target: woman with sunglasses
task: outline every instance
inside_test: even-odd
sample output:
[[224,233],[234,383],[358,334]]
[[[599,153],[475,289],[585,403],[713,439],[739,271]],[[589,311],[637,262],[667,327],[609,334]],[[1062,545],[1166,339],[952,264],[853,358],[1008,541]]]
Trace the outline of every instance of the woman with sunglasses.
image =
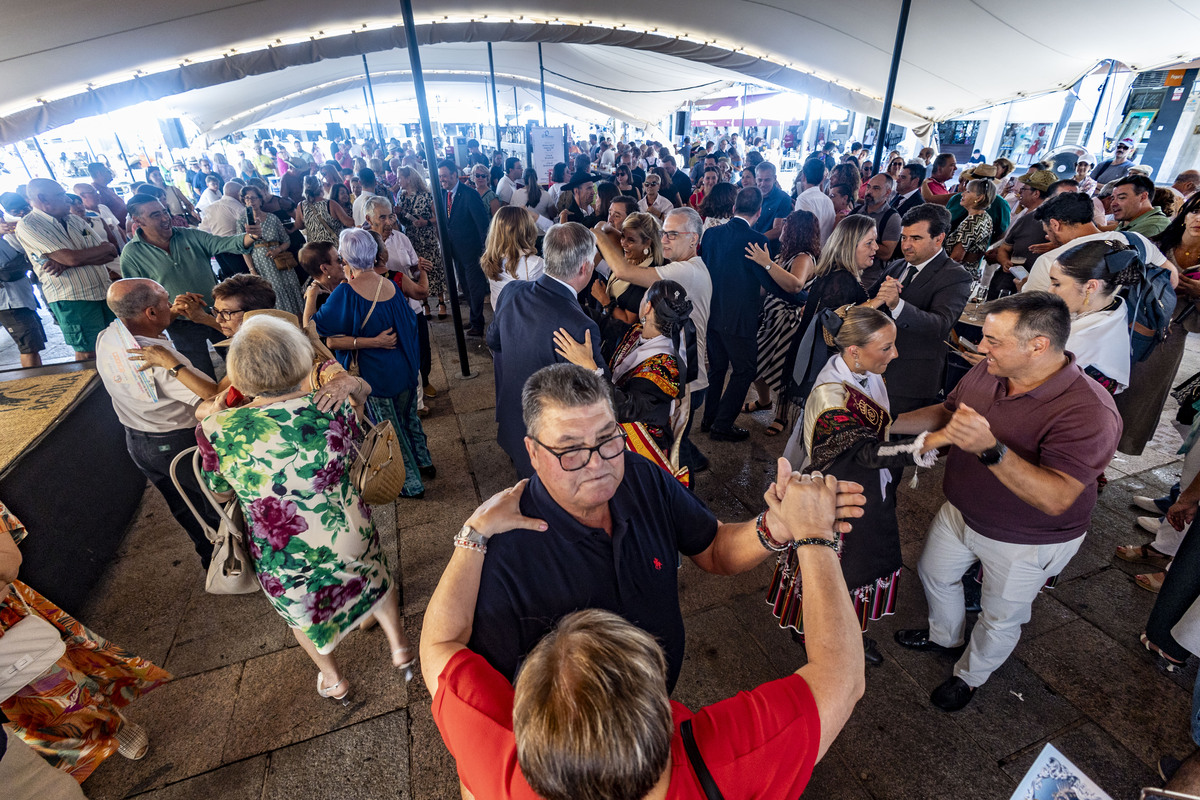
[[622,164],[617,167],[614,175],[615,183],[619,195],[633,197],[640,200],[642,194],[641,190],[634,185],[632,181],[632,172],[628,166]]
[[491,187],[491,173],[487,168],[476,164],[472,169],[470,174],[472,187],[478,192],[489,211],[489,216],[493,216],[503,204]]

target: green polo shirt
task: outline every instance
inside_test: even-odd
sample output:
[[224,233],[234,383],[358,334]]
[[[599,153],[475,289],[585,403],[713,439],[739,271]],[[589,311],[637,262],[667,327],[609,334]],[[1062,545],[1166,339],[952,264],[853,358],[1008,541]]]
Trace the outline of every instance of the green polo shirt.
[[121,271],[124,278],[148,278],[158,282],[166,289],[172,300],[180,294],[191,292],[202,293],[208,306],[213,303],[212,290],[216,282],[210,259],[216,253],[247,254],[251,249],[242,247],[243,235],[220,237],[192,228],[174,228],[167,252],[145,241],[140,228],[121,253]]
[[1170,223],[1170,219],[1159,207],[1155,207],[1130,221],[1121,222],[1117,227],[1117,231],[1130,231],[1138,233],[1149,238],[1159,235]]

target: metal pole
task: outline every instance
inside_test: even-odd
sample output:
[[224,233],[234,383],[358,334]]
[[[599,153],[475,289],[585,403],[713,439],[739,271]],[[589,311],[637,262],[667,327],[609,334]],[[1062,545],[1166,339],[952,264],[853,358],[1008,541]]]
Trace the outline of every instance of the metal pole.
[[117,144],[127,171],[131,181],[135,181],[136,179],[131,168],[126,154],[118,134],[114,130],[113,135]]
[[883,156],[883,151],[890,120],[890,113],[894,96],[894,91],[910,12],[911,0],[902,0],[887,87],[880,122],[880,132],[877,136],[873,163],[879,165]]
[[497,151],[501,149],[501,139],[498,106],[497,88],[496,86],[492,43],[489,42],[487,45],[491,83],[492,105],[494,113],[496,144]]
[[741,121],[741,133],[744,141],[746,137],[745,126],[746,111],[747,89],[747,84],[743,81],[743,93],[741,105],[742,116]]
[[1068,92],[1064,104],[1059,120],[1054,129],[1050,142],[1050,149],[1056,148],[1059,144],[1061,136],[1065,134],[1066,129],[1068,125],[1078,98],[1078,94],[1082,86],[1083,78],[1082,76],[1072,87]]
[[47,157],[46,156],[40,143],[36,136],[33,136],[32,139],[39,153],[51,176],[51,180],[57,180],[55,173]]
[[27,174],[28,178],[32,180],[34,178],[19,150],[19,147],[15,142],[12,147],[14,153],[17,157],[21,164]]
[[545,87],[543,58],[542,51],[542,45],[539,41],[538,46],[541,100],[543,119],[543,127],[547,126],[547,119],[546,92]]
[[366,55],[364,52],[362,59],[366,84],[366,88],[369,95],[369,101],[371,113],[374,123],[377,143],[382,147],[383,143],[383,135],[382,128],[379,122],[373,92],[373,88]]
[[[412,0],[400,0],[404,30],[420,118],[420,122],[431,179],[431,188],[436,185],[438,177],[438,162],[433,142],[432,125],[429,113],[412,9]],[[442,249],[445,275],[448,290],[462,377],[474,377],[469,368],[468,355],[453,264],[452,244],[450,239],[444,192],[438,187],[432,190]]]
[[1095,122],[1101,106],[1103,105],[1106,93],[1116,62],[1110,59],[1109,62],[1109,68],[1098,99],[1091,118],[1085,130],[1082,141],[1082,145],[1085,149],[1089,147],[1089,142]]

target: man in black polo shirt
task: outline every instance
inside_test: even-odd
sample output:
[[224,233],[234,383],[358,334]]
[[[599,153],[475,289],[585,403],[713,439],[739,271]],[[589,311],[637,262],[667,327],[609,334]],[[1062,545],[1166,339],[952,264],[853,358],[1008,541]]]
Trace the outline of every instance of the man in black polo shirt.
[[[489,541],[466,525],[455,540],[487,547],[469,646],[511,681],[525,656],[562,616],[579,609],[595,608],[614,611],[658,638],[667,654],[669,690],[675,685],[684,655],[684,627],[678,600],[677,551],[691,558],[698,567],[714,574],[739,574],[761,563],[771,552],[793,538],[770,511],[762,517],[764,534],[758,533],[757,520],[733,524],[723,523],[664,470],[643,457],[626,451],[606,380],[592,372],[566,363],[539,369],[525,385],[523,399],[527,448],[535,473],[520,497],[521,515],[548,523],[546,532],[517,528]],[[853,495],[839,493],[839,505],[855,505]],[[850,485],[842,484],[838,491],[859,491]]]

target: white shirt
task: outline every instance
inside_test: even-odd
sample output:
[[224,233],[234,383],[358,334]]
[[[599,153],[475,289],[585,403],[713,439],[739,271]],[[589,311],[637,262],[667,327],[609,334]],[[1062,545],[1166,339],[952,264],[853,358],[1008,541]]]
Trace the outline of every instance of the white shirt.
[[231,236],[236,235],[238,222],[244,218],[246,208],[243,203],[232,197],[226,195],[209,206],[205,211],[198,229],[217,236]]
[[366,212],[365,207],[366,203],[374,194],[365,190],[354,200],[352,208],[352,217],[354,222],[357,227],[362,227],[366,220]]
[[508,175],[504,175],[497,183],[496,194],[502,202],[512,204],[514,193],[518,188],[517,183],[508,177]]
[[[661,194],[659,194],[652,205],[654,209],[661,213],[657,217],[661,219],[665,214],[674,209],[674,205]],[[638,201],[638,209],[643,212],[648,212],[650,207],[645,196]]]
[[611,173],[615,165],[615,150],[610,148],[604,151],[599,158],[599,165],[600,171],[607,173]]
[[[102,220],[117,232],[119,237],[123,235],[123,230],[118,220],[108,207],[103,204],[98,204],[97,211]],[[118,240],[123,241],[123,239]]]
[[696,379],[687,385],[693,392],[708,388],[707,371],[706,332],[710,311],[712,291],[711,277],[702,259],[698,255],[688,260],[673,262],[655,268],[660,279],[676,281],[682,286],[693,306],[690,317],[696,327],[698,359],[699,363]]
[[491,306],[494,310],[497,306],[498,300],[502,290],[510,283],[517,281],[534,281],[544,274],[544,262],[542,258],[535,255],[521,257],[516,267],[516,276],[511,275],[507,268],[507,259],[502,267],[499,277],[495,280],[489,279]]
[[[384,243],[388,256],[387,269],[397,272],[405,272],[411,279],[418,261],[418,257],[412,244],[408,237],[399,231],[394,229]],[[405,296],[405,299],[416,314],[420,315],[424,313],[423,302]],[[400,287],[397,285],[398,292]]]
[[[115,328],[124,324],[118,320],[113,322],[98,336],[96,344],[96,368],[103,383],[110,396],[115,411],[121,424],[130,429],[152,433],[163,433],[192,428],[196,425],[195,408],[202,400],[164,368],[155,366],[145,371],[156,387],[158,402],[152,402],[135,383],[125,379],[114,363],[118,360],[128,361],[129,356]],[[186,357],[175,351],[170,339],[135,336],[141,346],[159,345],[171,350],[178,362],[190,367],[191,363]]]
[[820,236],[822,244],[826,242],[831,234],[836,222],[836,213],[831,199],[821,191],[819,187],[815,186],[802,191],[797,199],[794,210],[804,210],[813,213],[817,218],[820,230]]
[[[902,282],[912,271],[914,280],[921,270],[935,259],[938,255],[936,252],[935,255],[926,261],[916,265],[909,265],[908,269],[901,276]],[[894,319],[898,319],[905,307],[905,301],[901,298],[894,309],[892,309],[892,315]]]
[[[1021,292],[1040,291],[1050,291],[1050,270],[1052,265],[1061,255],[1074,246],[1092,241],[1110,241],[1127,242],[1123,232],[1110,231],[1079,237],[1038,257],[1029,271],[1029,276],[1022,288]],[[1149,266],[1161,266],[1168,261],[1157,246],[1143,236]]]

